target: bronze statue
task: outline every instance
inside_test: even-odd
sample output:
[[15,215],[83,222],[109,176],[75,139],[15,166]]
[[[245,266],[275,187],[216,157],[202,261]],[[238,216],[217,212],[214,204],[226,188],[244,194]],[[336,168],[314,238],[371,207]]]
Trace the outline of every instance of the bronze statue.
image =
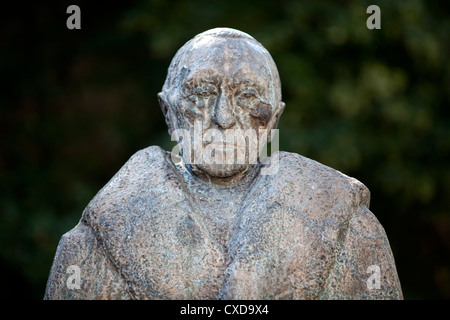
[[[264,159],[260,156],[263,145],[272,138],[285,105],[281,99],[281,85],[276,65],[267,50],[249,34],[227,28],[216,28],[200,34],[185,44],[176,54],[169,68],[167,78],[158,98],[171,135],[178,140],[180,156],[153,146],[137,152],[93,199],[86,208],[78,225],[63,236],[59,244],[45,293],[45,299],[402,299],[402,292],[389,242],[381,225],[369,209],[370,193],[362,183],[336,170],[294,153],[276,152]],[[68,272],[70,266],[79,273]]]

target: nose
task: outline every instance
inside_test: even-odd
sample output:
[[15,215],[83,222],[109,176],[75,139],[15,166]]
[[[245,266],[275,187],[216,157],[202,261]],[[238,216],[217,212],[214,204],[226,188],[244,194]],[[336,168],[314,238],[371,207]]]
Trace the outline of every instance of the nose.
[[236,122],[236,121],[233,114],[232,105],[230,100],[225,94],[221,94],[218,101],[217,101],[215,113],[215,121],[217,125],[224,129],[228,129],[234,126]]

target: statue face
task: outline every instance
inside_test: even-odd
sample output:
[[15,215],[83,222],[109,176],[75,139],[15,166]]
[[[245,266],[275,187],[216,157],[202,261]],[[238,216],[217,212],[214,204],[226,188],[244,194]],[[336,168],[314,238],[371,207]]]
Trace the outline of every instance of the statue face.
[[[274,81],[273,67],[264,48],[246,39],[236,38],[226,38],[200,37],[189,46],[180,60],[178,73],[181,77],[179,83],[170,94],[173,101],[173,115],[169,117],[175,131],[181,129],[190,132],[190,140],[185,138],[178,141],[182,147],[184,161],[192,164],[192,158],[201,159],[193,162],[192,167],[211,177],[225,178],[244,172],[255,162],[254,156],[260,146],[261,129],[271,129],[274,125],[274,115],[279,109],[280,103],[276,85],[278,81]],[[195,139],[201,133],[201,139]]]

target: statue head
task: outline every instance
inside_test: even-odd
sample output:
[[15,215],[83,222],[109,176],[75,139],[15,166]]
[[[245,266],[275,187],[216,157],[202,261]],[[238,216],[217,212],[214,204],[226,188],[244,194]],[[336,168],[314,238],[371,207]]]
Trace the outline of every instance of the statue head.
[[[210,178],[223,179],[242,176],[256,164],[250,160],[255,143],[260,147],[263,129],[271,137],[270,130],[277,128],[280,116],[284,108],[284,104],[281,100],[281,84],[276,66],[269,52],[257,41],[246,33],[228,28],[215,28],[197,35],[178,50],[169,67],[167,77],[162,90],[157,96],[171,135],[175,132],[189,132],[188,137],[184,134],[177,134],[176,138],[181,148],[182,157],[185,163],[189,164],[194,174]],[[237,154],[245,155],[245,161],[241,161]],[[245,140],[235,136],[245,134]],[[214,161],[205,161],[213,156]],[[200,134],[201,138],[195,138]]]

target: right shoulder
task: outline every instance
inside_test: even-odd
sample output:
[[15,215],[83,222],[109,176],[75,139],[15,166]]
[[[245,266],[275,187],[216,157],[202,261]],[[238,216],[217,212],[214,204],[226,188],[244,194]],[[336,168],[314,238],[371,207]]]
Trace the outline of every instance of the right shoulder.
[[104,208],[115,206],[121,206],[125,200],[135,196],[147,189],[160,184],[167,180],[168,176],[174,171],[170,168],[173,164],[170,158],[170,154],[158,146],[151,146],[140,150],[133,154],[129,159],[119,170],[92,199],[84,210],[82,219],[89,225],[93,226],[91,222],[94,215],[101,213]]
[[[126,285],[124,281],[109,258],[105,254],[100,242],[96,238],[92,229],[81,221],[77,226],[62,236],[58,245],[53,263],[47,283],[44,299],[58,300],[75,299],[125,299],[129,296],[126,290]],[[110,282],[114,282],[116,286],[110,286]]]
[[165,160],[169,157],[169,153],[164,150],[158,146],[150,146],[140,150],[133,154],[117,173],[116,175],[122,175],[126,173],[131,170],[133,171],[140,170],[148,170],[155,169],[159,166],[163,165],[167,162]]

